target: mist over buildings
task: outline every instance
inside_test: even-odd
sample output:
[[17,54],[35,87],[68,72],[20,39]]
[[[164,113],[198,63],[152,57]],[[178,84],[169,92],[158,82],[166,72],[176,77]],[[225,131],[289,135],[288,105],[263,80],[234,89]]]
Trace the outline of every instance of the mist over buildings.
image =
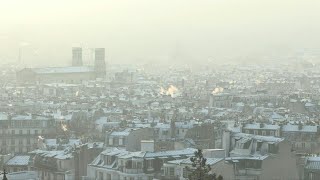
[[318,22],[320,5],[319,1],[313,0],[308,1],[286,0],[281,1],[271,0],[252,1],[248,0],[204,0],[200,1],[188,0],[161,1],[157,0],[114,1],[108,0],[78,1],[74,0],[66,1],[59,0],[55,1],[47,1],[33,0],[27,1],[12,0],[12,1],[0,1],[0,61],[12,63],[19,60],[19,48],[23,66],[54,66],[71,64],[70,48],[74,46],[80,46],[84,48],[84,63],[90,63],[90,47],[105,47],[108,63],[140,63],[155,62],[167,64],[172,63],[188,63],[213,61],[218,62],[260,62],[280,58],[284,61],[289,60],[292,55],[306,50],[314,52],[319,51],[319,34],[320,26]]

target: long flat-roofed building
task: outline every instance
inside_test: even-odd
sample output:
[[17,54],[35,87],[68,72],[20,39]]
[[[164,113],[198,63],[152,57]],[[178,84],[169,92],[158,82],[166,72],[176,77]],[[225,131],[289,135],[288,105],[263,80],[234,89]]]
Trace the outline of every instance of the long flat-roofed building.
[[17,78],[18,82],[25,83],[76,83],[80,83],[85,80],[93,80],[96,78],[96,74],[93,67],[81,66],[72,66],[70,67],[60,67],[38,68],[27,68],[23,69],[17,73]]
[[94,66],[82,66],[82,56],[81,49],[77,49],[73,48],[73,62],[72,66],[64,67],[56,67],[34,68],[25,68],[17,72],[17,83],[28,83],[33,84],[40,83],[38,84],[49,83],[69,83],[73,84],[82,83],[83,81],[94,80],[97,78],[105,78],[106,74],[105,57],[105,48],[97,48],[96,53],[96,58]]

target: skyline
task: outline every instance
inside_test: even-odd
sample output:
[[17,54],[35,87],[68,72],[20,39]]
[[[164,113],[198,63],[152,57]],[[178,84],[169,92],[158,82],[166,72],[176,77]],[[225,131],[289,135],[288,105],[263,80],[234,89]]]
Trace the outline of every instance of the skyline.
[[318,42],[320,26],[316,21],[320,16],[318,11],[320,3],[312,0],[306,2],[285,0],[280,2],[274,0],[268,1],[264,0],[257,2],[246,0],[237,1],[233,0],[223,1],[219,0],[187,1],[148,1],[144,0],[130,1],[76,1],[72,0],[65,2],[60,0],[56,1],[45,1],[33,0],[26,2],[17,0],[0,2],[0,61],[6,61],[13,62],[17,61],[20,47],[23,61],[27,65],[37,64],[42,65],[64,65],[72,63],[70,49],[75,46],[80,46],[86,48],[105,47],[107,55],[107,61],[111,63],[130,63],[161,62],[172,63],[169,61],[184,62],[205,62],[209,59],[213,59],[217,62],[240,57],[252,59],[268,56],[282,56],[306,49],[320,49],[320,43]]

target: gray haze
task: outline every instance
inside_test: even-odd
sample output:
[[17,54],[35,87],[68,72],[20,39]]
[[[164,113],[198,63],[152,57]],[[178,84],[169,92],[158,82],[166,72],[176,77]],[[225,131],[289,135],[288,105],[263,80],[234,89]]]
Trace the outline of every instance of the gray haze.
[[[268,55],[285,56],[292,53],[306,49],[314,49],[318,52],[320,48],[319,35],[320,1],[316,0],[299,1],[295,0],[205,0],[102,0],[57,0],[53,1],[33,0],[24,1],[14,0],[1,0],[0,5],[0,62],[17,62],[20,46],[22,57],[22,64],[26,66],[35,65],[65,65],[71,63],[71,46],[81,46],[85,48],[105,47],[107,51],[107,61],[111,63],[141,63],[159,61],[168,62],[173,60],[177,62],[187,61],[192,62],[205,62],[209,59],[220,61],[226,59],[235,59],[239,57],[244,57],[251,60],[255,60]],[[90,56],[89,48],[86,55]]]

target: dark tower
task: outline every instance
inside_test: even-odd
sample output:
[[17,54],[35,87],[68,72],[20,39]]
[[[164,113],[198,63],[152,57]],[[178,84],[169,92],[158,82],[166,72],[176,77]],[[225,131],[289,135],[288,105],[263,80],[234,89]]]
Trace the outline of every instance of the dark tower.
[[96,75],[96,78],[105,78],[106,76],[106,70],[105,53],[105,48],[96,48],[95,51],[95,62],[94,67]]
[[82,58],[82,48],[80,47],[73,47],[72,50],[72,66],[81,66],[83,65]]
[[176,136],[176,127],[175,122],[177,121],[178,115],[178,109],[175,109],[171,120],[170,127],[170,132],[171,138],[175,138]]

